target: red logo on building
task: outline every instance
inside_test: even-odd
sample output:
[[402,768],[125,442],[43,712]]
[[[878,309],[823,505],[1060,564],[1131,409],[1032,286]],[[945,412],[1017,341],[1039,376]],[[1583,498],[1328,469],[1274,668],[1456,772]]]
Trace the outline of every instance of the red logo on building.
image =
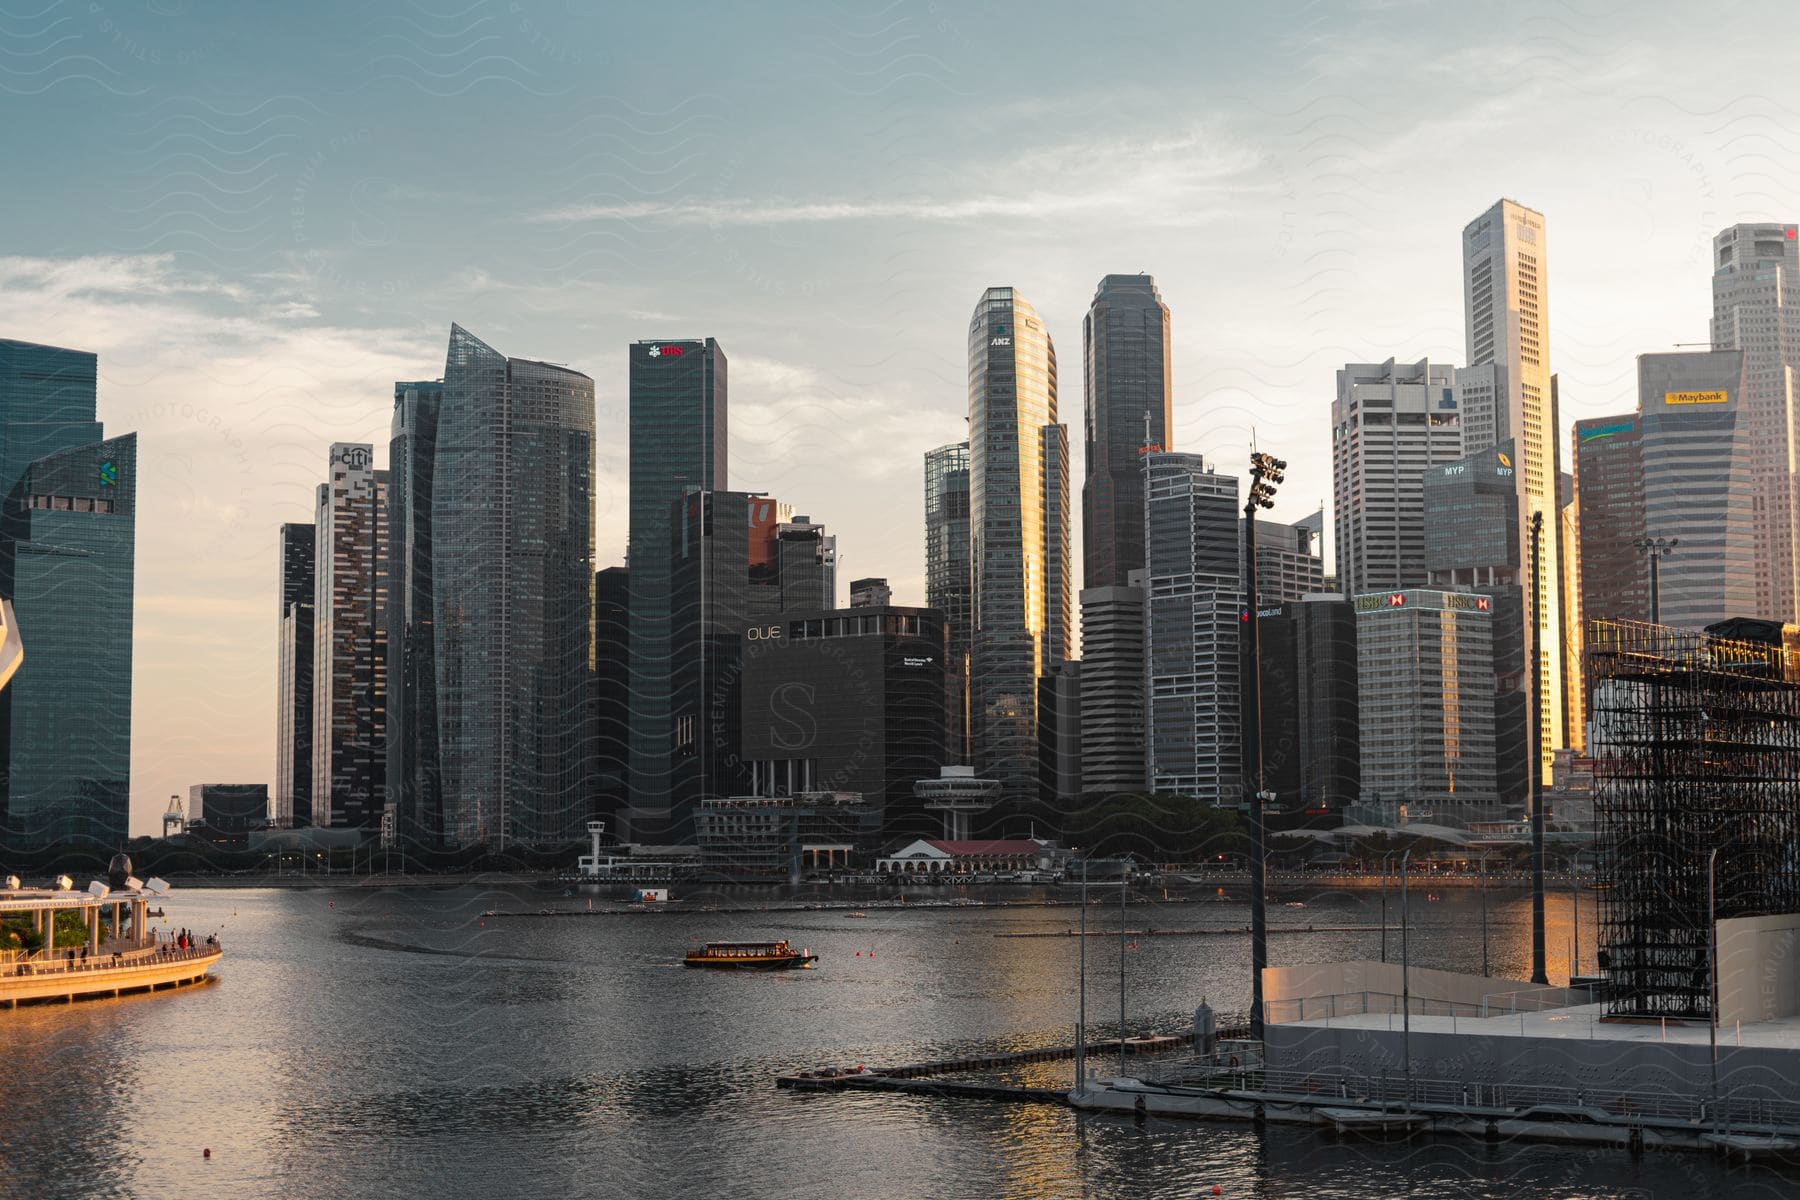
[[1396,592],[1389,595],[1387,604],[1391,607],[1403,607],[1406,603],[1406,597],[1404,593]]
[[1491,611],[1491,598],[1479,595],[1476,599],[1476,606],[1479,611]]
[[679,357],[683,355],[683,349],[677,345],[657,345],[650,348],[647,355],[652,358],[665,357]]

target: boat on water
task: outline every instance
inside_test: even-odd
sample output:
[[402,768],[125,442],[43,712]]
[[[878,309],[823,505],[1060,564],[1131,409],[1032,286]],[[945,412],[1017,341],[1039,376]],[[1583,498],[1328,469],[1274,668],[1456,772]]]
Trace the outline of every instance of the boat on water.
[[688,951],[683,962],[686,967],[750,970],[777,970],[809,967],[818,958],[805,949],[794,950],[786,939],[772,942],[712,942],[699,949]]
[[53,1002],[163,990],[204,982],[223,952],[217,937],[160,936],[150,925],[149,900],[165,897],[171,888],[162,879],[139,880],[132,875],[129,857],[115,855],[106,882],[93,881],[85,891],[77,891],[70,876],[60,876],[47,888],[25,888],[15,875],[0,881],[0,1008],[12,1009],[22,1003]]

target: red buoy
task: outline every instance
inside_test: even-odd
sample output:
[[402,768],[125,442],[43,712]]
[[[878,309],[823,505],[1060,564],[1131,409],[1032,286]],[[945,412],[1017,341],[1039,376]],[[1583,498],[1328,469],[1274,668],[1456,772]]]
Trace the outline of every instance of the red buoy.
[[211,1152],[209,1148],[203,1148],[203,1158],[210,1159]]

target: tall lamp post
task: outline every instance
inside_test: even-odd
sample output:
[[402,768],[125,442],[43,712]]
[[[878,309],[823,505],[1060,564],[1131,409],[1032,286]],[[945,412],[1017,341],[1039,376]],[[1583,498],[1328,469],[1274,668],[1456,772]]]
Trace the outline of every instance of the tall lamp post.
[[1646,555],[1649,563],[1650,605],[1650,624],[1660,624],[1660,603],[1659,568],[1660,560],[1674,550],[1679,544],[1679,538],[1654,537],[1636,540],[1632,545]]
[[1267,965],[1266,876],[1263,769],[1260,723],[1260,673],[1255,522],[1258,511],[1272,507],[1276,488],[1283,481],[1286,462],[1255,450],[1250,457],[1250,490],[1244,511],[1245,641],[1243,657],[1243,784],[1250,816],[1251,856],[1252,953],[1251,1038],[1259,1040],[1264,1037],[1263,972]]
[[1544,628],[1541,582],[1541,544],[1544,520],[1542,510],[1532,513],[1530,537],[1531,569],[1531,610],[1533,627],[1529,650],[1532,660],[1530,708],[1528,714],[1530,759],[1528,765],[1528,790],[1532,847],[1533,904],[1532,912],[1533,964],[1532,983],[1542,986],[1548,984],[1545,936],[1545,830],[1541,776],[1543,695],[1542,691]]

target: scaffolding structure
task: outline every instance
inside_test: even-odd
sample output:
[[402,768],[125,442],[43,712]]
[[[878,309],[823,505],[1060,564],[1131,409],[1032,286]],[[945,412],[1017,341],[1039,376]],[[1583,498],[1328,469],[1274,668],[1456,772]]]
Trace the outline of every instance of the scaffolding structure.
[[[1712,1009],[1710,901],[1718,919],[1800,912],[1800,647],[1795,626],[1735,620],[1697,632],[1635,622],[1593,621],[1589,627],[1585,653],[1600,869],[1601,969],[1608,975],[1608,1016],[1710,1020]],[[1710,894],[1707,861],[1718,850]]]

